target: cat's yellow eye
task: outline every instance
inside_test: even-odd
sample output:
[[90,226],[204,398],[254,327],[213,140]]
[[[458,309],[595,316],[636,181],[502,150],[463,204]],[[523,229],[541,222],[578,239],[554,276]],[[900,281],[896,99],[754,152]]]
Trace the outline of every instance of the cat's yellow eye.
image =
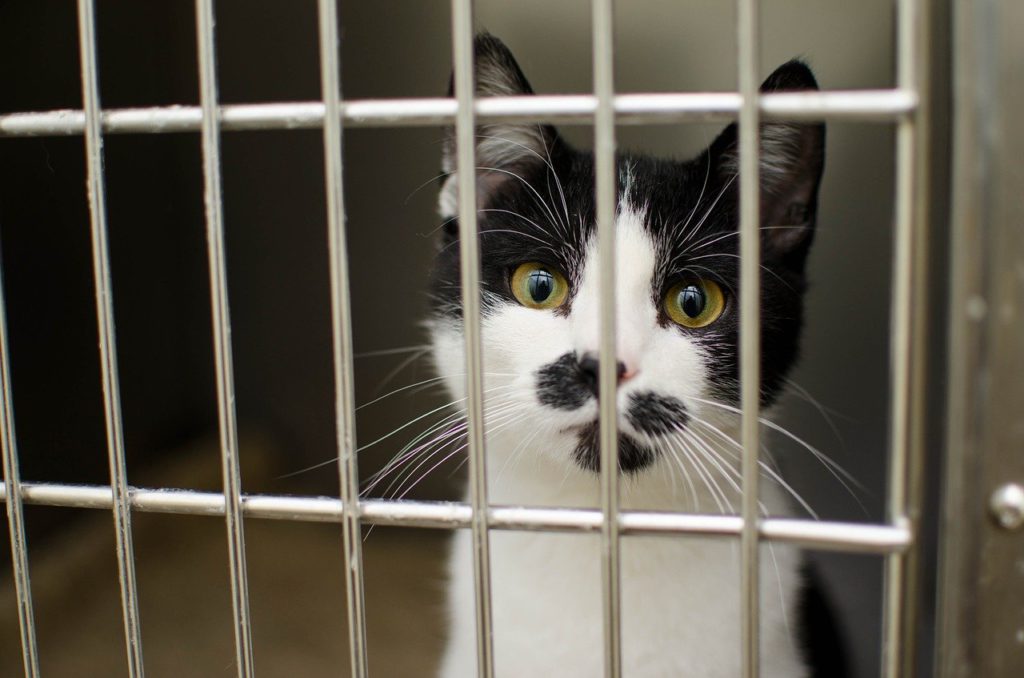
[[669,290],[664,299],[664,310],[672,321],[686,328],[700,328],[708,326],[720,317],[725,307],[725,299],[721,289],[714,281],[703,279],[680,282]]
[[512,275],[511,286],[513,294],[518,302],[527,307],[538,309],[551,309],[560,306],[568,296],[569,286],[563,275],[554,268],[535,262],[520,264]]

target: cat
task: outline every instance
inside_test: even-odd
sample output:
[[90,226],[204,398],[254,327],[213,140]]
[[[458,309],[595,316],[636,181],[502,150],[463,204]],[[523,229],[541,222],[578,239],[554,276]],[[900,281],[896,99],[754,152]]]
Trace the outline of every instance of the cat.
[[[617,157],[616,261],[619,440],[622,508],[735,514],[739,510],[738,235],[737,126],[732,123],[697,158],[684,162],[620,153]],[[492,504],[586,507],[599,506],[599,452],[597,436],[598,267],[596,259],[593,155],[570,146],[551,125],[511,122],[479,124],[476,140],[478,223],[482,268],[482,334],[489,499]],[[621,555],[623,672],[625,676],[737,677],[741,674],[739,549],[736,540],[684,537],[623,537]],[[599,540],[595,535],[491,532],[494,649],[497,676],[601,676],[603,657]],[[768,122],[761,125],[762,408],[775,404],[798,354],[806,283],[805,264],[814,234],[818,190],[824,163],[824,124]],[[461,314],[455,144],[451,133],[445,145],[439,210],[443,223],[432,279],[432,308],[428,324],[435,366],[457,403],[465,398],[464,339]],[[802,558],[794,546],[775,544],[761,548],[761,675],[767,678],[804,678],[813,674],[798,630]],[[450,678],[476,676],[476,645],[470,532],[455,533],[450,559],[449,636],[440,675]],[[531,95],[533,91],[507,46],[487,33],[475,39],[475,84],[477,96]],[[818,89],[807,65],[793,60],[777,69],[762,85],[763,92]],[[761,482],[762,511],[773,516],[789,513],[788,488],[766,461]]]

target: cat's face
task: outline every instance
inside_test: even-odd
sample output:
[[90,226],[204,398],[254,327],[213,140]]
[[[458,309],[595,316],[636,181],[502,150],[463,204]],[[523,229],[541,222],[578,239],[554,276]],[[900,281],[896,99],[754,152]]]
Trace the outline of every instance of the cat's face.
[[[592,155],[570,148],[550,126],[501,124],[482,127],[478,135],[478,217],[482,265],[484,386],[488,428],[528,448],[531,437],[543,436],[538,454],[556,455],[590,472],[599,468],[597,437],[597,370],[599,307]],[[738,401],[739,285],[738,189],[735,126],[731,126],[699,157],[683,163],[622,154],[618,160],[618,204],[616,224],[617,349],[619,366],[620,464],[625,471],[640,472],[677,440],[716,436],[717,423],[731,416]],[[812,236],[824,135],[823,126],[770,124],[762,131],[762,402],[772,403],[797,355],[802,313],[805,260]],[[454,176],[449,176],[441,193],[441,214],[447,221],[434,272],[432,329],[437,367],[458,399],[465,394]],[[476,44],[478,92],[485,95],[531,93],[511,55],[499,41],[484,35]],[[776,71],[764,89],[800,89],[816,87],[812,76],[803,64],[790,63]]]

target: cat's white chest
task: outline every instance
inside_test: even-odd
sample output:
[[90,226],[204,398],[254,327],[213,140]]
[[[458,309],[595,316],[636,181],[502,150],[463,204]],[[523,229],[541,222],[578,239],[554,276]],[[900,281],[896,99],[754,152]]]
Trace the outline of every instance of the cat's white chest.
[[[623,668],[626,677],[681,676],[689,678],[737,678],[741,675],[739,550],[736,540],[683,537],[624,537],[622,542],[621,563]],[[597,535],[494,532],[491,536],[493,615],[496,675],[504,677],[536,676],[597,677],[603,675],[602,603],[600,541]],[[762,675],[768,678],[801,678],[807,674],[798,654],[794,605],[798,586],[799,553],[790,547],[778,545],[762,548]],[[462,530],[454,538],[450,568],[450,636],[441,674],[447,678],[476,676],[476,645],[470,533]]]

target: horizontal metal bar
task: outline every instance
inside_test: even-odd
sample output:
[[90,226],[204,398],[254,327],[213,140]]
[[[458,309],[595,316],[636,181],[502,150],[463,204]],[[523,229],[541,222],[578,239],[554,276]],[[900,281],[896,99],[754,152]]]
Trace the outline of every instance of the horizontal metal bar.
[[[895,122],[914,111],[918,101],[914,93],[896,89],[766,94],[760,100],[761,116],[767,119],[808,120],[844,120],[866,122]],[[674,94],[623,94],[613,97],[617,124],[658,124],[731,120],[737,118],[741,99],[737,93],[682,93]],[[416,99],[354,100],[341,103],[342,122],[348,127],[384,127],[452,125],[457,107],[453,98],[420,98]],[[497,97],[475,101],[477,121],[542,121],[591,124],[598,100],[592,95],[573,95]],[[325,107],[320,101],[306,102],[220,105],[219,116],[222,131],[321,128]],[[195,132],[201,128],[201,107],[176,105],[164,107],[108,109],[102,112],[102,129],[105,134]],[[83,134],[85,120],[83,111],[70,109],[39,112],[20,112],[0,115],[0,136],[50,136]]]
[[[763,540],[784,542],[819,550],[880,554],[902,552],[912,543],[913,535],[909,520],[894,525],[868,524],[776,518],[761,520],[760,536]],[[360,519],[365,524],[442,529],[467,529],[471,523],[471,507],[465,503],[377,500],[359,501]],[[743,520],[739,516],[633,511],[621,511],[619,523],[621,534],[640,535],[689,534],[699,536],[736,537],[742,533]],[[498,506],[490,508],[488,523],[490,528],[505,530],[600,533],[603,519],[600,509],[577,509]],[[242,514],[248,518],[309,522],[341,523],[343,517],[342,502],[337,498],[313,496],[243,495],[241,499]],[[139,512],[224,517],[224,496],[220,493],[175,489],[129,488],[131,509]],[[92,509],[112,509],[110,486],[21,483],[21,492],[23,504]],[[6,490],[0,484],[0,501],[6,502]]]

